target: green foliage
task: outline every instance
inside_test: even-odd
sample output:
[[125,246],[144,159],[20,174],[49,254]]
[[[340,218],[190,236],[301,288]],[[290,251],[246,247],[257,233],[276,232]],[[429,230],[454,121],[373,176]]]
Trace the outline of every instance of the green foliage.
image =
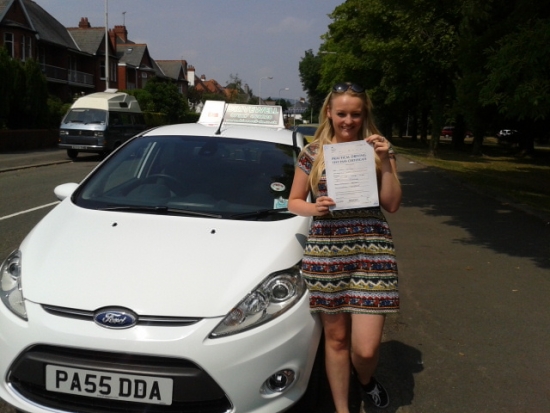
[[45,126],[49,128],[58,128],[61,122],[63,117],[69,109],[71,105],[70,103],[63,103],[59,97],[51,95],[48,96],[47,102],[48,114],[49,112],[48,120]]
[[[496,132],[506,120],[515,124],[522,122],[522,130],[543,130],[540,121],[545,121],[548,130],[550,107],[550,5],[546,2],[519,0],[512,2],[497,2],[493,0],[459,0],[451,2],[436,0],[347,0],[335,9],[330,16],[332,20],[318,54],[307,51],[300,63],[301,82],[311,96],[315,93],[328,93],[335,82],[350,81],[363,85],[368,91],[375,106],[378,123],[385,131],[395,124],[399,129],[412,118],[415,131],[417,124],[421,126],[421,136],[433,135],[430,144],[432,154],[436,154],[439,132],[444,123],[456,124],[456,131],[469,129],[475,133],[474,153],[481,153],[480,148],[485,134]],[[463,143],[463,134],[458,133],[453,139],[453,147]]]
[[135,89],[124,91],[135,97],[138,101],[141,109],[144,113],[145,119],[147,126],[152,127],[183,122],[189,111],[189,107],[186,99],[178,90],[176,85],[172,83],[159,78],[154,78],[148,81],[144,89]]
[[37,128],[47,126],[49,114],[47,102],[49,97],[46,78],[43,76],[38,62],[33,59],[27,59],[24,66],[26,84],[24,97],[25,111],[28,117],[27,120],[27,127],[32,128]]
[[319,55],[315,55],[311,49],[306,51],[304,56],[299,63],[299,69],[301,82],[308,95],[308,100],[313,111],[317,113],[319,112],[323,103],[326,93],[323,91],[318,89],[321,79],[322,57]]
[[150,128],[165,125],[169,123],[167,117],[164,113],[146,111],[145,113],[144,111],[144,116],[146,125]]
[[27,128],[32,129],[49,127],[50,113],[48,109],[48,98],[47,83],[36,60],[29,59],[23,64],[19,61],[10,58],[5,48],[0,47],[0,128]]
[[531,118],[537,120],[548,117],[550,105],[550,51],[548,47],[550,43],[550,19],[532,21],[521,26],[498,41],[496,45],[489,50],[489,58],[487,62],[488,74],[481,92],[481,103],[488,105],[493,104],[498,106],[499,112],[508,117],[520,119]]
[[158,78],[153,78],[152,80],[148,81],[144,89],[150,93],[152,97],[152,102],[154,106],[154,111],[165,113],[169,123],[176,123],[180,121],[183,116],[188,110],[187,103],[183,95],[178,90],[176,85],[170,82],[164,81]]
[[200,117],[200,113],[191,112],[187,112],[189,113],[186,113],[181,121],[183,123],[197,123]]
[[0,128],[6,128],[8,120],[13,84],[12,83],[12,73],[13,71],[9,55],[4,47],[0,47]]

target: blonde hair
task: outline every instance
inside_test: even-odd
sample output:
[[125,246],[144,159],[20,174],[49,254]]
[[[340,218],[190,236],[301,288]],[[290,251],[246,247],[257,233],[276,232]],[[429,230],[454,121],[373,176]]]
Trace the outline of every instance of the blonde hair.
[[[358,136],[358,140],[364,139],[372,134],[381,134],[375,124],[372,114],[373,105],[366,92],[357,93],[350,88],[344,92],[334,92],[329,93],[324,102],[320,114],[320,124],[310,145],[317,145],[317,155],[313,163],[308,179],[308,183],[313,194],[318,195],[318,185],[325,167],[323,145],[332,144],[332,139],[335,133],[331,120],[328,116],[328,111],[334,98],[346,94],[360,98],[363,103],[363,116],[364,116],[361,133]],[[376,155],[377,171],[378,172],[379,159]]]

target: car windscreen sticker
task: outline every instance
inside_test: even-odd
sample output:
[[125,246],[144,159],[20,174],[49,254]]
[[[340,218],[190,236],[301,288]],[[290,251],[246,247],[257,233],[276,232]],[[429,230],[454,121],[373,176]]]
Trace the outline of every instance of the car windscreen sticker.
[[276,209],[284,209],[288,207],[288,199],[285,199],[281,197],[277,197],[279,198],[274,199],[274,204],[273,208]]
[[271,183],[271,189],[275,191],[280,192],[284,191],[286,188],[286,186],[282,183],[278,182],[275,182]]

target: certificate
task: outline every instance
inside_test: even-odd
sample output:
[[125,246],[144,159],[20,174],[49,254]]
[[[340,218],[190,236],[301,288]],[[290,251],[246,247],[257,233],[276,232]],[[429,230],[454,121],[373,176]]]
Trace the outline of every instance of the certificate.
[[376,169],[374,148],[364,140],[328,145],[324,145],[324,157],[328,196],[333,199],[336,205],[330,208],[336,210],[374,207],[379,206]]

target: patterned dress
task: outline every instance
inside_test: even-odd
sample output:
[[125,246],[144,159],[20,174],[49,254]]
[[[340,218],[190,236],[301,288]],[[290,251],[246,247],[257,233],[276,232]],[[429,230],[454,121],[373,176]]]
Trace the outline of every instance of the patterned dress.
[[[384,314],[399,311],[398,278],[394,246],[389,226],[380,207],[359,209],[339,210],[321,217],[314,217],[309,233],[302,263],[302,272],[310,293],[310,311],[332,314],[343,312],[365,314]],[[296,165],[309,175],[318,147],[315,143],[306,146]],[[325,172],[319,183],[319,196],[327,196]]]

